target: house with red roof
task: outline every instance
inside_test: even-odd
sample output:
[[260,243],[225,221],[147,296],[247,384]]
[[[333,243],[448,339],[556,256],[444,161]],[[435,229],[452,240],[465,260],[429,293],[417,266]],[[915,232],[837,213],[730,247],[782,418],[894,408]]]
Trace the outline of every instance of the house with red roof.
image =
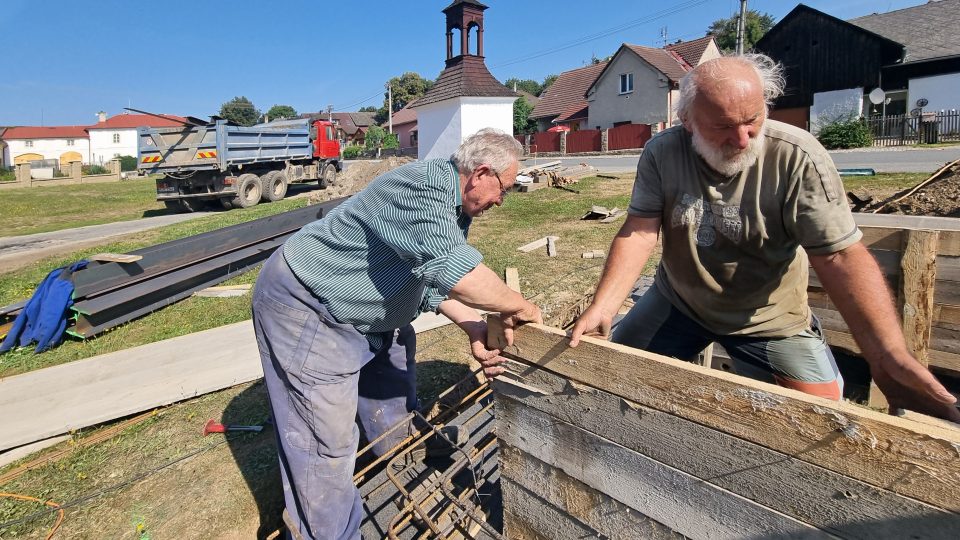
[[556,125],[562,125],[573,129],[586,129],[588,117],[587,113],[588,105],[585,95],[593,83],[606,66],[606,61],[561,73],[553,83],[541,94],[530,115],[537,123],[537,131],[544,131]]
[[587,126],[596,129],[604,129],[626,124],[642,124],[654,126],[656,131],[677,123],[675,108],[679,93],[679,82],[682,77],[700,63],[722,56],[713,38],[709,36],[686,42],[678,42],[662,48],[654,48],[628,44],[623,44],[597,75],[585,92],[585,101],[588,105]]
[[122,156],[137,156],[137,127],[177,127],[185,125],[185,119],[181,117],[172,115],[120,114],[107,118],[106,112],[99,112],[98,117],[98,123],[87,127],[90,148],[89,163],[102,165],[115,158]]
[[3,161],[8,167],[37,160],[52,159],[59,160],[63,169],[71,161],[81,161],[89,164],[89,137],[85,126],[57,126],[47,127],[22,126],[7,128],[2,135],[5,144]]
[[136,157],[137,153],[137,127],[174,127],[184,125],[185,119],[178,116],[167,115],[122,114],[107,118],[106,113],[100,112],[98,123],[88,126],[53,126],[47,127],[29,126],[9,127],[0,134],[4,143],[2,163],[8,166],[39,160],[59,160],[61,168],[66,168],[69,162],[80,161],[85,164],[103,164],[117,157],[127,155]]
[[[417,113],[415,109],[406,106],[392,115],[392,123],[393,133],[396,135],[401,151],[413,149],[418,147]],[[381,126],[386,128],[387,126]]]

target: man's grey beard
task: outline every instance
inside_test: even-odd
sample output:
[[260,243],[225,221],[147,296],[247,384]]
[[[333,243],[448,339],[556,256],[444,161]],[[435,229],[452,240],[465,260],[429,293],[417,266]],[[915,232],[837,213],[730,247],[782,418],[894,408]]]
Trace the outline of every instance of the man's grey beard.
[[715,147],[700,134],[699,129],[695,124],[692,132],[692,142],[694,149],[707,163],[713,169],[723,175],[728,177],[736,175],[756,163],[764,148],[765,140],[765,123],[755,137],[751,138],[746,149],[740,151],[726,144],[719,148]]

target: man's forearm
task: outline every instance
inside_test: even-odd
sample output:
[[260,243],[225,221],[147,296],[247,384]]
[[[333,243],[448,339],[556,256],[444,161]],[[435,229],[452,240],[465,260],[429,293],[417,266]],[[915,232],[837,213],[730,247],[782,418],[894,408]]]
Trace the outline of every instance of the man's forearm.
[[810,256],[811,263],[826,291],[845,321],[867,360],[873,362],[897,355],[908,354],[903,336],[888,287],[876,262],[864,246],[858,243],[840,252],[822,256]]
[[472,339],[484,339],[483,332],[485,327],[485,323],[481,315],[477,310],[466,305],[454,299],[447,299],[440,303],[439,308],[440,313],[447,317],[461,328]]
[[449,296],[472,308],[503,313],[513,313],[521,310],[531,305],[519,293],[508,288],[504,282],[487,266],[480,264],[464,276],[450,292]]
[[612,316],[618,311],[623,301],[633,288],[653,250],[657,242],[660,223],[659,219],[636,218],[631,216],[626,221],[612,242],[610,252],[595,294],[593,303]]

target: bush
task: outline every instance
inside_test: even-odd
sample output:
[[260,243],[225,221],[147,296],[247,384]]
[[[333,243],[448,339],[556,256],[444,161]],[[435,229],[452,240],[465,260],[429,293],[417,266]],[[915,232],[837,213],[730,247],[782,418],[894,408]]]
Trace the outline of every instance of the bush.
[[352,145],[344,148],[343,153],[343,159],[357,159],[364,150],[362,146]]
[[136,157],[125,155],[118,158],[120,162],[121,166],[121,171],[133,171],[137,169],[137,161]]
[[99,165],[86,165],[82,167],[82,175],[95,175],[108,174],[111,172],[106,168]]
[[12,182],[16,180],[15,173],[13,170],[3,169],[5,168],[0,168],[0,182]]
[[820,131],[818,138],[825,148],[830,149],[841,149],[867,147],[873,144],[872,133],[866,123],[861,119],[849,119],[847,120],[838,120],[824,126]]
[[387,149],[399,149],[399,142],[397,134],[386,134],[384,139],[382,148],[386,150]]

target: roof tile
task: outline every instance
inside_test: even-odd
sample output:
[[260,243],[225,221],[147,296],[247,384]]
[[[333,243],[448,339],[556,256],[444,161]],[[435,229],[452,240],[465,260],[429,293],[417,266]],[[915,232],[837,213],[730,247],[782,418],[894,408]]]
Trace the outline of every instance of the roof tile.
[[553,83],[541,95],[539,100],[530,115],[531,118],[541,118],[561,115],[575,107],[584,107],[588,105],[584,96],[589,88],[593,85],[597,76],[601,73],[608,63],[606,61],[561,73]]
[[4,140],[25,139],[86,139],[90,137],[86,130],[88,126],[53,126],[49,127],[29,126],[7,128],[3,135]]
[[426,94],[408,105],[413,108],[458,97],[518,97],[515,93],[494,78],[485,66],[483,57],[472,55],[463,55],[447,60],[447,67],[441,73],[436,82]]
[[960,26],[960,0],[939,0],[908,8],[851,19],[848,22],[886,38],[900,43],[906,47],[906,55],[904,63],[948,56],[960,55],[960,34],[957,30]]
[[159,115],[165,118],[158,118],[158,116],[138,114],[121,114],[109,117],[106,121],[87,126],[87,129],[125,129],[143,127],[179,127],[184,125],[185,119],[181,117],[173,115]]
[[676,52],[683,58],[685,62],[691,66],[695,66],[699,65],[701,59],[708,46],[714,39],[712,35],[707,35],[705,37],[690,41],[674,43],[666,46],[665,50]]

